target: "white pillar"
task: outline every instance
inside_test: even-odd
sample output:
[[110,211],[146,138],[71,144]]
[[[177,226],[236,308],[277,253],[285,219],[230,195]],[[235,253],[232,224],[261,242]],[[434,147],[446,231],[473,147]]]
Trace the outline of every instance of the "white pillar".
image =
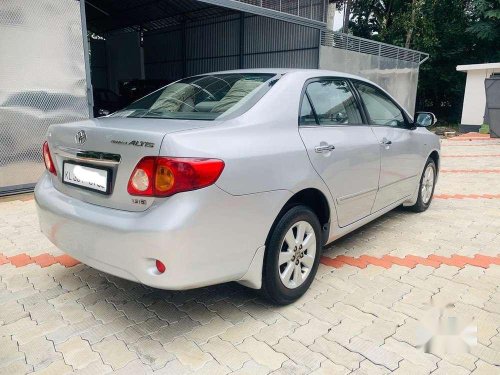
[[328,30],[334,30],[334,21],[336,10],[336,3],[331,1],[328,3],[327,16],[327,24],[326,26]]

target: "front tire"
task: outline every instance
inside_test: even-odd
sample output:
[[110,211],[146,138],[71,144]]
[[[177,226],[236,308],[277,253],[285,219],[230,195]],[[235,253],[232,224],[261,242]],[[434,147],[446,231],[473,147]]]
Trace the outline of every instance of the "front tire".
[[422,212],[428,209],[432,200],[433,195],[436,181],[437,173],[437,168],[435,163],[433,159],[429,158],[426,163],[424,170],[421,177],[419,186],[417,202],[413,206],[409,207],[412,211],[417,212]]
[[264,261],[262,290],[265,296],[273,303],[280,305],[290,304],[302,296],[307,290],[314,279],[318,268],[322,249],[321,228],[320,222],[314,212],[307,206],[299,205],[291,208],[280,218],[272,230],[267,243]]

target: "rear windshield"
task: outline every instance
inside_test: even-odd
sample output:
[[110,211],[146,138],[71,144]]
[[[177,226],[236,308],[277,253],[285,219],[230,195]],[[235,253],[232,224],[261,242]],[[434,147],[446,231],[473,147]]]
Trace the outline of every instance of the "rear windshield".
[[247,73],[232,73],[225,74],[202,75],[188,78],[172,83],[133,103],[124,109],[113,114],[112,117],[130,117],[199,120],[213,120],[220,117],[225,117],[230,113],[238,112],[249,109],[272,85],[275,74]]

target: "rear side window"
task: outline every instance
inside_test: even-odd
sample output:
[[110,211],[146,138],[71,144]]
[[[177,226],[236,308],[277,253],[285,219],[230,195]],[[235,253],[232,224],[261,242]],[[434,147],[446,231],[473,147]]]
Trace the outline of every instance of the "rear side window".
[[[325,79],[309,83],[306,89],[306,94],[303,99],[300,119],[303,126],[311,123],[311,116],[306,116],[308,109],[308,105],[312,108],[320,125],[339,125],[362,124],[362,117],[356,101],[352,92],[348,84],[345,80],[337,79]],[[305,99],[310,98],[310,103]]]
[[389,97],[380,90],[370,85],[364,84],[360,82],[355,82],[354,84],[360,95],[363,101],[369,116],[371,125],[379,125],[401,127],[405,126],[405,119],[401,111],[393,102]]

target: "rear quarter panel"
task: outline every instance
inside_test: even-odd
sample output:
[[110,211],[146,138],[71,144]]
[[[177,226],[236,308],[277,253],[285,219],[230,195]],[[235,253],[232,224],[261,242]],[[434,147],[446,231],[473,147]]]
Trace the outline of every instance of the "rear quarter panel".
[[216,184],[225,191],[234,195],[252,194],[276,190],[286,190],[297,192],[305,188],[318,188],[330,201],[330,196],[324,183],[312,167],[305,148],[298,131],[298,121],[299,105],[302,86],[308,77],[299,73],[294,73],[293,77],[285,75],[275,85],[258,103],[242,116],[227,121],[222,124],[207,128],[168,134],[165,138],[160,151],[161,155],[185,157],[210,157],[222,159],[225,163],[225,169]]

